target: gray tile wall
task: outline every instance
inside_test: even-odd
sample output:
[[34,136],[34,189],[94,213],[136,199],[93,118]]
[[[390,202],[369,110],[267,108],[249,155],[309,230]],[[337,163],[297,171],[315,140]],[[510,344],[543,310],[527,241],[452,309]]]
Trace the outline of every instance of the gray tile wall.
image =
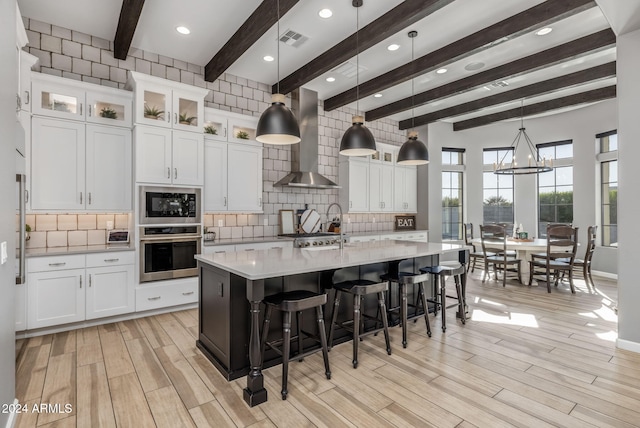
[[[132,48],[126,60],[115,59],[113,55],[113,43],[107,40],[30,19],[23,18],[29,39],[26,50],[40,59],[35,71],[117,88],[124,88],[128,69],[179,82],[210,89],[205,101],[205,106],[258,117],[268,106],[271,98],[271,85],[249,80],[229,74],[224,74],[214,82],[204,82],[204,66],[197,65]],[[217,236],[222,238],[274,236],[278,233],[278,213],[280,209],[298,209],[307,204],[323,215],[330,203],[338,201],[338,190],[274,188],[273,183],[286,175],[291,169],[291,148],[265,145],[263,153],[263,197],[264,215],[232,214],[221,215],[207,214],[204,218],[204,225],[217,232]],[[321,100],[319,111],[319,172],[338,183],[338,147],[343,133],[351,124],[351,118],[355,111],[346,107],[325,113]],[[384,231],[393,229],[393,214],[347,214],[350,223],[346,224],[345,232],[350,233],[364,231]],[[405,134],[398,130],[397,121],[385,119],[366,123],[378,142],[400,145],[405,141]],[[224,221],[224,227],[217,228],[219,218]]]

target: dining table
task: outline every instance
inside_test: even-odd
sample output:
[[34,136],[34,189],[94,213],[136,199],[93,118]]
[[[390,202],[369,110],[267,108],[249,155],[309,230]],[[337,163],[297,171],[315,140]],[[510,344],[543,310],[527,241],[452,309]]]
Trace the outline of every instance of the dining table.
[[[530,269],[529,262],[531,259],[530,255],[536,253],[545,253],[547,249],[547,239],[541,238],[525,239],[507,238],[506,246],[507,250],[516,250],[516,257],[522,260],[521,267],[521,275],[523,279],[523,285],[527,278],[528,278]],[[480,252],[482,248],[482,238],[473,238],[470,242],[475,245]],[[496,243],[487,244],[485,245],[495,248]],[[502,245],[498,244],[500,249],[502,249]]]

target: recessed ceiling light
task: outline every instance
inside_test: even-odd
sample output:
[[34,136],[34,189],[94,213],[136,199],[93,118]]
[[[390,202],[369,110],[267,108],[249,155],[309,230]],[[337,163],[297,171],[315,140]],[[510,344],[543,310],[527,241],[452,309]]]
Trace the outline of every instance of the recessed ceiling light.
[[383,96],[381,93],[378,93],[374,94],[375,99],[376,98],[379,98]]
[[178,26],[177,28],[176,26],[176,31],[180,33],[185,35],[190,34],[191,31],[186,27],[182,26]]
[[325,19],[330,18],[333,14],[333,12],[329,9],[326,8],[319,11],[318,14],[320,17]]
[[400,46],[397,44],[392,44],[387,47],[387,49],[390,51],[394,51],[398,50]]
[[334,82],[336,79],[333,77],[327,77],[326,80],[328,82]]
[[549,27],[546,27],[539,30],[535,33],[536,35],[541,36],[548,34],[553,31],[553,29]]
[[465,68],[468,71],[475,71],[481,69],[485,66],[485,63],[481,62],[473,62],[466,65]]
[[274,57],[270,56],[271,55],[267,55],[263,57],[263,60],[267,62],[271,62],[274,61]]
[[436,71],[437,74],[443,74],[447,72],[448,70],[445,68],[441,68]]

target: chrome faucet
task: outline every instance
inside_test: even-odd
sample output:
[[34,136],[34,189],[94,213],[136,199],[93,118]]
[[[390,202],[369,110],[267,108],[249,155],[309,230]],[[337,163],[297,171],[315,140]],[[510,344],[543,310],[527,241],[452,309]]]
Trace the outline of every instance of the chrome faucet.
[[[330,222],[329,217],[329,213],[332,206],[337,206],[340,214],[340,233],[339,248],[342,250],[344,247],[344,237],[343,233],[344,227],[343,216],[343,212],[341,207],[340,204],[334,202],[329,205],[327,211],[326,215],[327,219],[327,224],[331,223]],[[328,226],[327,229],[328,231]]]

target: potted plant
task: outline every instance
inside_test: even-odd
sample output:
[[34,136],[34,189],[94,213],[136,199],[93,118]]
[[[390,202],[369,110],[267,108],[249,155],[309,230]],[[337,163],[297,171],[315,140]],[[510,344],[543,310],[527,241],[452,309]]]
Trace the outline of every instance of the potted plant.
[[179,123],[181,124],[188,125],[192,125],[192,122],[196,120],[197,118],[194,116],[189,117],[187,114],[188,113],[181,113],[179,116]]
[[208,134],[218,135],[217,134],[217,128],[211,125],[208,125],[204,127],[204,132]]
[[117,112],[109,106],[108,106],[101,109],[100,114],[101,117],[111,119],[117,119]]
[[236,134],[236,138],[240,139],[247,140],[249,139],[249,135],[248,132],[240,130]]
[[30,233],[32,229],[31,228],[29,224],[26,224],[25,227],[26,236],[25,239],[27,242],[30,238]]
[[163,116],[164,111],[158,109],[154,106],[150,107],[146,105],[144,107],[144,117],[154,119],[163,120],[162,114]]

